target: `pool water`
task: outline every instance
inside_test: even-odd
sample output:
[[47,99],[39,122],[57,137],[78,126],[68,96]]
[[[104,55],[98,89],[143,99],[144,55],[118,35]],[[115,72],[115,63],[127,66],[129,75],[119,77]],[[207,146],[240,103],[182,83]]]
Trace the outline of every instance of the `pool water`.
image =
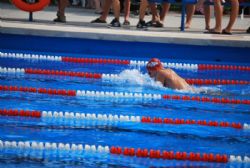
[[[82,121],[70,118],[65,119],[44,117],[40,118],[7,116],[0,115],[0,141],[18,141],[67,143],[123,147],[147,149],[201,153],[207,153],[245,156],[250,157],[250,131],[246,129],[239,129],[223,127],[181,124],[165,124],[118,121],[110,121],[86,119]],[[181,95],[206,97],[220,97],[232,99],[250,100],[250,85],[193,85],[195,91],[179,91],[165,88],[149,78],[146,72],[145,66],[139,66],[91,63],[72,63],[56,61],[23,59],[0,57],[0,67],[17,68],[30,68],[111,74],[118,74],[118,79],[98,79],[35,74],[0,73],[0,85],[58,89],[75,90],[156,94]],[[98,114],[105,114],[129,116],[143,116],[190,120],[223,121],[250,124],[249,111],[249,104],[230,104],[164,99],[150,99],[115,97],[85,96],[65,96],[34,93],[4,91],[0,90],[0,109],[34,110],[41,111],[49,111]],[[13,148],[0,148],[0,167],[14,167],[18,166],[27,167],[125,167],[229,167],[249,167],[250,163],[244,162],[235,162],[221,163],[158,159],[135,157],[99,152],[80,151],[76,152],[64,150],[59,151],[41,150],[28,150]],[[249,71],[226,70],[186,70],[173,68],[177,73],[184,78],[239,80],[249,81]],[[33,50],[18,50],[22,53],[67,56],[87,58],[104,58],[148,61],[150,57],[141,55],[137,57],[129,56],[93,54],[83,54],[56,52],[44,52]],[[175,62],[204,64],[213,62],[208,60],[178,59],[172,59],[161,57],[161,62]],[[219,64],[249,66],[249,62],[242,62],[224,61]],[[18,51],[9,49],[1,51],[13,53]]]

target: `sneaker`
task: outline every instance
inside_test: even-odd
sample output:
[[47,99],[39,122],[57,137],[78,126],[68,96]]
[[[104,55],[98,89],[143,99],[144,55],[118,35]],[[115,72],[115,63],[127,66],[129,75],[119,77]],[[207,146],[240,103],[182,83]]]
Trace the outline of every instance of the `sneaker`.
[[130,22],[127,20],[125,20],[123,24],[123,25],[128,26],[130,25]]
[[104,20],[102,20],[99,18],[96,19],[91,21],[91,23],[108,23]]
[[136,27],[140,29],[145,28],[147,28],[148,27],[145,21],[144,20],[140,20],[137,25]]
[[118,19],[114,18],[111,22],[110,25],[113,27],[121,27],[121,25]]

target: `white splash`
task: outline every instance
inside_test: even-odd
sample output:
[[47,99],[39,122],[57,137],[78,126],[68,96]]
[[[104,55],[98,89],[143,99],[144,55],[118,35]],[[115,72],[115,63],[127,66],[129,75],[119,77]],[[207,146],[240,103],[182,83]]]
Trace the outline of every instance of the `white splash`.
[[164,89],[163,85],[159,82],[155,82],[154,80],[150,78],[148,74],[142,74],[139,70],[135,69],[128,69],[123,71],[117,76],[117,77],[113,79],[108,79],[111,80],[113,82],[115,82],[117,84],[124,84],[140,86],[152,87],[153,88]]
[[210,86],[212,87],[200,87],[190,86],[190,89],[184,90],[174,90],[164,87],[163,87],[162,83],[151,78],[150,78],[148,74],[144,74],[142,73],[137,69],[127,69],[123,71],[117,76],[118,77],[108,79],[107,78],[108,82],[112,82],[113,84],[124,85],[137,86],[141,86],[146,87],[150,89],[155,89],[163,91],[172,92],[172,91],[180,93],[181,93],[201,94],[214,96],[217,95],[221,95],[222,93],[222,91],[220,87]]

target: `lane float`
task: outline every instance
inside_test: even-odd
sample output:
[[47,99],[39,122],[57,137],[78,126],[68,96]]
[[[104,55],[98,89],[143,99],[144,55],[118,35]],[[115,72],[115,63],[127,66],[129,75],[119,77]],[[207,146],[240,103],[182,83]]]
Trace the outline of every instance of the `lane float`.
[[210,103],[231,104],[241,104],[250,105],[250,100],[244,99],[245,100],[237,99],[232,99],[221,97],[215,97],[195,96],[181,95],[153,94],[140,93],[118,92],[99,91],[77,90],[56,89],[46,88],[25,87],[21,86],[8,86],[0,85],[0,91],[21,92],[27,92],[43,94],[56,95],[66,96],[79,97],[88,97],[103,98],[124,99],[142,99],[153,100],[157,100],[164,99],[162,100],[183,101],[195,101],[205,103]]
[[[115,59],[95,58],[83,58],[71,57],[61,56],[49,55],[37,54],[33,54],[6,52],[0,52],[0,58],[7,58],[24,59],[29,60],[58,61],[63,62],[80,63],[84,63],[97,64],[95,63],[102,64],[116,64],[123,65],[138,66],[142,67],[146,66],[147,62],[148,61],[130,60]],[[234,70],[243,71],[250,71],[250,66],[232,65],[212,64],[198,64],[186,63],[166,62],[162,62],[163,66],[165,67],[178,69],[195,71],[199,70],[203,71],[204,70],[227,70],[236,71]]]
[[[77,77],[81,78],[85,78],[104,79],[110,80],[114,79],[118,79],[120,77],[116,74],[103,74],[99,73],[81,72],[68,71],[58,70],[38,69],[34,68],[14,68],[4,67],[0,67],[0,73],[19,74],[25,74],[44,75],[63,76]],[[250,84],[250,82],[249,81],[237,80],[214,79],[185,79],[188,84],[193,85],[245,85]]]
[[77,121],[95,121],[118,122],[132,122],[148,124],[154,124],[175,125],[175,126],[182,125],[186,125],[207,126],[214,127],[231,128],[248,130],[250,129],[250,125],[246,123],[243,124],[234,122],[230,123],[231,122],[221,121],[196,120],[188,119],[178,119],[154,117],[144,116],[130,116],[106,114],[86,113],[61,112],[53,111],[31,111],[27,110],[5,109],[0,109],[0,116],[24,117],[37,118],[47,119],[61,119],[68,120],[66,119]]
[[188,84],[193,85],[246,85],[250,84],[250,81],[238,80],[233,80],[217,79],[185,79]]
[[249,156],[229,155],[225,154],[205,153],[194,152],[176,151],[171,151],[154,149],[142,148],[125,147],[117,146],[108,146],[83,144],[67,143],[44,142],[34,141],[6,141],[0,140],[0,150],[7,149],[18,150],[25,151],[25,153],[30,152],[42,151],[47,153],[56,151],[59,154],[65,152],[75,153],[79,154],[88,153],[95,153],[115,155],[130,157],[141,158],[157,159],[168,160],[177,160],[197,162],[204,162],[225,163],[234,162],[249,163],[250,161]]

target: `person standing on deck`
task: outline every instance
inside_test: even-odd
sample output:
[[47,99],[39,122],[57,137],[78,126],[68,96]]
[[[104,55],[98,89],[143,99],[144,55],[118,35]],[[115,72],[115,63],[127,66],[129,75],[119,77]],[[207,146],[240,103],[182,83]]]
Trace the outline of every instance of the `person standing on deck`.
[[56,22],[60,22],[64,23],[66,22],[65,9],[69,4],[69,1],[67,0],[58,0],[58,5],[57,18],[56,18],[52,21]]

